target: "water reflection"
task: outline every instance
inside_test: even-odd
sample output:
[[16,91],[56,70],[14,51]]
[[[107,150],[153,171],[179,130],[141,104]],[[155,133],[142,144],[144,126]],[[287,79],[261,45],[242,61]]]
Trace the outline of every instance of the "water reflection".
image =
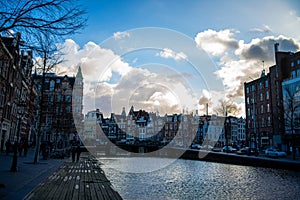
[[[298,199],[300,195],[300,173],[283,170],[250,167],[198,161],[180,159],[168,166],[159,170],[147,173],[125,173],[121,171],[117,171],[111,166],[118,163],[117,159],[101,159],[106,164],[102,167],[116,189],[124,199],[293,199]],[[154,160],[162,158],[148,158],[148,162],[157,162]]]

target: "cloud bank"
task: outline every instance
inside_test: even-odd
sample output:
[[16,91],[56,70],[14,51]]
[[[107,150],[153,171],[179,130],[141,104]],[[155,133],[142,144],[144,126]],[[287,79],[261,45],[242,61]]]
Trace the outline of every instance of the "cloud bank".
[[[279,42],[279,50],[284,51],[288,51],[295,52],[300,50],[300,43],[294,39],[282,35],[276,36],[268,36],[260,38],[255,38],[247,43],[243,40],[240,40],[236,38],[234,30],[228,29],[218,31],[209,29],[197,34],[195,38],[198,47],[203,49],[211,55],[213,60],[217,63],[219,69],[215,72],[222,80],[226,90],[226,100],[237,102],[240,113],[238,114],[244,115],[244,102],[243,98],[244,96],[244,82],[250,81],[259,77],[264,67],[268,71],[268,67],[275,65],[274,44]],[[207,97],[209,95],[205,95],[200,98],[199,103],[209,103]],[[269,32],[272,30],[266,25],[263,30],[252,30],[250,31]]]
[[[124,105],[128,111],[133,104],[136,109],[144,109],[150,111],[157,111],[161,114],[172,113],[180,113],[184,106],[193,105],[195,108],[197,105],[195,96],[186,83],[185,78],[189,75],[183,74],[166,73],[163,69],[160,74],[159,71],[151,72],[151,66],[147,69],[140,67],[133,67],[124,61],[110,49],[105,49],[98,45],[92,42],[88,43],[81,48],[77,45],[75,41],[68,39],[62,44],[65,62],[56,68],[56,73],[62,75],[66,74],[70,76],[75,76],[77,72],[78,66],[81,66],[84,80],[84,113],[99,108],[108,117],[111,112],[118,113],[122,111]],[[170,49],[165,49],[161,52],[161,56],[177,60],[187,58],[182,52],[176,53]]]

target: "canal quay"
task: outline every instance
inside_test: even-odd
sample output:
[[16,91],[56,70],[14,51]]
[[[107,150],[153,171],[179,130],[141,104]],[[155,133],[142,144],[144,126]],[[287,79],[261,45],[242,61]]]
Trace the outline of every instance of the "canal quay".
[[[188,151],[189,158],[182,155],[180,159],[166,155],[154,157],[149,157],[147,153],[135,154],[130,153],[124,154],[113,151],[109,153],[98,152],[97,157],[92,154],[96,152],[83,152],[78,163],[73,163],[69,158],[63,159],[50,159],[42,162],[37,166],[29,165],[22,157],[20,161],[20,171],[15,174],[7,174],[1,175],[1,183],[5,183],[7,187],[13,187],[10,183],[14,184],[15,188],[0,188],[1,199],[293,199],[298,199],[300,195],[300,171],[281,169],[276,169],[277,164],[281,162],[299,163],[299,160],[294,161],[287,159],[275,159],[250,156],[230,154],[219,152],[206,152],[206,155],[198,153],[202,151],[192,150]],[[252,158],[251,163],[260,159],[272,162],[274,167],[268,167],[246,166],[251,164],[241,163],[235,165],[232,158]],[[24,177],[24,172],[31,168],[37,168],[41,172],[38,176],[32,173],[31,177]],[[53,171],[51,163],[56,163],[57,168]],[[223,160],[215,161],[211,160],[223,157]],[[201,155],[199,159],[190,155],[197,155]],[[6,194],[2,191],[11,191],[5,195]],[[19,182],[13,182],[14,179],[19,180]],[[42,168],[49,169],[43,171]]]

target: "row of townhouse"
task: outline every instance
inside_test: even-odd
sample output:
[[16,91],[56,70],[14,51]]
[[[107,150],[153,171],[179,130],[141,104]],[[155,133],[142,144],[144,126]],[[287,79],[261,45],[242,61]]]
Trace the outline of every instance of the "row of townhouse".
[[71,139],[72,133],[77,132],[82,135],[83,129],[82,101],[83,89],[83,79],[80,66],[76,77],[61,76],[51,73],[37,74],[36,71],[32,74],[32,69],[34,66],[32,52],[23,50],[25,42],[21,40],[21,33],[16,33],[15,35],[5,36],[0,36],[0,130],[0,151],[6,150],[5,144],[8,140],[11,144],[22,141],[25,144],[35,144],[39,129],[41,129],[41,140],[50,143],[55,143],[55,147],[60,143],[62,147],[69,145]]
[[106,138],[115,143],[120,143],[135,144],[143,142],[159,144],[166,144],[171,143],[176,146],[187,147],[194,143],[204,144],[214,146],[222,146],[226,144],[226,142],[233,145],[244,145],[246,140],[245,129],[245,118],[228,117],[230,120],[230,127],[226,133],[224,127],[225,117],[215,116],[217,115],[207,116],[209,115],[200,116],[189,114],[176,114],[160,116],[155,113],[142,110],[135,111],[133,105],[127,115],[124,107],[120,115],[117,115],[113,113],[108,118],[104,118],[102,113],[98,109],[87,113],[84,120],[84,140],[103,142]]
[[8,141],[12,144],[18,141],[28,142],[33,134],[35,127],[34,120],[35,122],[35,112],[37,109],[37,103],[36,98],[38,94],[37,88],[33,83],[31,75],[33,65],[32,56],[32,52],[23,50],[22,49],[24,43],[21,39],[21,34],[16,32],[16,35],[7,37],[7,36],[0,36],[0,118],[1,122],[0,131],[0,148],[2,152],[6,149],[5,142]]

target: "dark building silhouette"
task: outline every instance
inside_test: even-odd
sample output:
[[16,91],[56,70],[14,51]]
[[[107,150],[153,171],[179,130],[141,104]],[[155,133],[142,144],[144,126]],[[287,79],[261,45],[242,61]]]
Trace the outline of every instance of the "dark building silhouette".
[[34,124],[34,112],[31,112],[30,108],[35,106],[31,100],[32,95],[36,95],[36,93],[32,93],[34,88],[31,77],[33,63],[32,60],[32,52],[21,50],[24,43],[21,39],[21,34],[19,33],[6,37],[0,36],[0,118],[1,122],[0,141],[1,152],[5,149],[4,141],[8,140],[12,143],[18,140],[22,140],[27,143],[31,133],[31,124]]
[[[41,119],[42,142],[47,142],[60,147],[58,148],[63,148],[69,146],[69,143],[72,139],[74,133],[78,132],[79,135],[82,134],[83,128],[82,101],[83,88],[81,68],[79,67],[76,77],[58,76],[53,73],[46,73],[45,75],[44,90],[43,95],[41,98],[42,102],[42,106],[40,115]],[[34,74],[33,79],[39,91],[42,89],[42,75]],[[77,126],[79,131],[77,131]]]
[[289,138],[285,131],[283,87],[283,83],[289,80],[294,80],[300,77],[300,52],[293,53],[291,52],[282,52],[278,51],[278,44],[275,44],[275,65],[270,67],[267,75],[263,71],[261,77],[248,83],[244,83],[245,97],[247,137],[248,143],[251,145],[255,145],[260,148],[263,148],[267,146],[276,146],[284,150],[288,150],[289,143]]

